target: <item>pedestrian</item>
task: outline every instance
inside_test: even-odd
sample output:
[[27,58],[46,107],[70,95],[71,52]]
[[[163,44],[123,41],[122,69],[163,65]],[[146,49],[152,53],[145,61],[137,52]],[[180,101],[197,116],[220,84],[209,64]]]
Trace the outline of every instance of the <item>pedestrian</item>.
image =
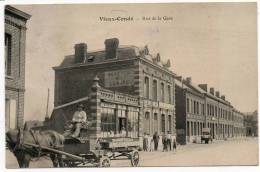
[[143,149],[144,151],[148,151],[148,136],[145,132],[144,134],[143,143]]
[[158,149],[158,145],[160,138],[157,131],[156,131],[153,136],[154,148],[155,151],[159,150]]
[[163,148],[163,152],[166,151],[167,151],[167,141],[166,137],[164,133],[162,133],[162,142]]
[[170,133],[170,131],[167,132],[166,141],[167,147],[167,151],[171,151],[171,147],[172,137]]
[[150,152],[153,152],[154,150],[154,142],[153,138],[151,138],[150,145]]
[[173,152],[174,150],[177,151],[177,145],[176,136],[174,134],[172,138],[173,146]]

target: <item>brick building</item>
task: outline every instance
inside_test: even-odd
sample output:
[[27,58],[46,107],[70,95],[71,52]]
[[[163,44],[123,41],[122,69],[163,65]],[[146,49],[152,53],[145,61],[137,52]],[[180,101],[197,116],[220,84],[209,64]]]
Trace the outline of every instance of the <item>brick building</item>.
[[235,109],[233,109],[233,136],[236,137],[246,136],[246,132],[245,119],[245,114],[244,114],[241,112]]
[[25,50],[26,28],[26,23],[30,16],[30,15],[15,8],[11,6],[6,6],[5,9],[5,117],[6,121],[5,126],[7,130],[10,128],[15,128],[19,127],[23,125],[24,111],[24,103],[25,81]]
[[205,128],[206,113],[205,112],[205,95],[196,87],[192,84],[191,78],[187,78],[186,80],[182,80],[182,78],[178,78],[175,82],[176,92],[176,123],[177,137],[177,141],[182,144],[186,144],[188,142],[192,142],[192,141],[197,138],[195,137],[201,135],[202,131],[202,128]]
[[257,137],[258,135],[258,111],[253,111],[255,112],[249,112],[245,114],[244,118],[244,122],[246,129],[246,135],[249,136],[253,136]]
[[[72,106],[73,102],[81,102],[81,99],[84,99],[88,114],[90,114],[90,120],[94,122],[92,130],[93,136],[105,136],[108,130],[105,125],[109,125],[109,129],[117,134],[122,127],[126,127],[128,134],[133,127],[129,127],[135,120],[136,129],[135,136],[141,136],[145,133],[152,135],[154,132],[165,133],[168,131],[175,134],[175,91],[174,80],[175,74],[169,70],[170,62],[164,63],[160,60],[160,55],[153,56],[150,54],[147,46],[141,48],[134,46],[120,46],[118,38],[114,38],[105,40],[105,49],[97,51],[88,51],[85,43],[75,44],[75,55],[66,56],[61,65],[54,67],[55,73],[55,92],[54,101],[55,109],[51,118],[55,116],[61,118],[64,108],[58,109],[65,105]],[[65,119],[70,119],[73,112],[64,114],[69,114]],[[98,78],[98,82],[92,78]]]
[[207,84],[201,84],[197,85],[193,83],[191,78],[183,79],[180,77],[176,77],[175,85],[176,89],[176,119],[177,139],[180,143],[185,144],[188,142],[199,142],[202,134],[202,128],[210,128],[213,139],[222,139],[232,137],[243,136],[245,135],[245,131],[243,119],[244,115],[240,112],[234,109],[230,102],[226,100],[224,95],[220,96],[220,91],[215,91],[213,87],[208,90]]

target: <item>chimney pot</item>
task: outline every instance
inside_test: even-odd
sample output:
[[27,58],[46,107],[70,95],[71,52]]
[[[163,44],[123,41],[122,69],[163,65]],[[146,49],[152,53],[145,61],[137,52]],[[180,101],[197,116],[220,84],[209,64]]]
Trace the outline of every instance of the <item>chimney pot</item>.
[[207,92],[207,84],[199,84],[198,86],[202,89]]
[[219,91],[216,91],[215,95],[216,93],[216,97],[218,97],[219,99],[220,93]]
[[80,44],[75,44],[75,63],[84,63],[86,61],[87,55],[87,44],[85,43],[78,43]]
[[119,45],[119,41],[118,38],[113,38],[109,39],[106,39],[104,43],[105,45],[105,54],[106,52],[105,58],[107,59],[116,58],[117,54],[117,49]]
[[214,88],[212,86],[210,89],[210,94],[214,95]]
[[222,95],[221,98],[223,100],[225,100],[225,95]]

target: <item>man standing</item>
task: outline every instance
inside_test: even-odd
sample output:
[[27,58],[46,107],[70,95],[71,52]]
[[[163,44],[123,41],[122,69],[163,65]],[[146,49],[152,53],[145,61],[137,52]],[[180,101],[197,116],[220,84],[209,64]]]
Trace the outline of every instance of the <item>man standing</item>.
[[78,137],[80,133],[80,129],[81,129],[83,124],[87,122],[87,116],[85,112],[86,111],[83,111],[84,106],[82,105],[84,104],[79,104],[77,108],[77,111],[74,112],[72,120],[72,124],[73,122],[74,124],[75,129],[73,134],[70,136],[74,137]]
[[172,137],[170,133],[170,131],[168,131],[166,138],[167,147],[167,151],[171,151],[171,147]]
[[172,142],[173,140],[173,152],[174,150],[177,151],[177,146],[176,135],[173,135]]
[[153,136],[154,146],[154,150],[157,151],[158,149],[158,143],[160,138],[159,137],[158,133],[156,131]]

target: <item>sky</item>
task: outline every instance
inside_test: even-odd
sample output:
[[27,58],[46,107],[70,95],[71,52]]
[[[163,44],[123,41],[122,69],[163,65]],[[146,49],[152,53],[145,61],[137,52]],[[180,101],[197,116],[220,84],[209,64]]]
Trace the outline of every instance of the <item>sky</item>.
[[[104,40],[108,38],[118,37],[120,45],[130,45],[143,46],[148,45],[150,53],[155,54],[159,52],[163,61],[170,59],[172,64],[171,69],[175,73],[184,77],[192,77],[192,82],[196,84],[207,83],[209,87],[213,87],[226,97],[232,104],[237,109],[243,112],[253,111],[257,109],[257,22],[256,3],[212,3],[208,4],[196,3],[176,4],[149,4],[99,5],[18,5],[14,7],[33,15],[27,24],[26,53],[25,114],[25,120],[43,120],[46,114],[47,94],[48,87],[50,90],[50,97],[48,114],[50,114],[53,108],[54,86],[54,72],[52,67],[57,66],[62,62],[64,56],[74,54],[74,44],[84,42],[88,44],[88,51],[100,49],[104,49]],[[104,22],[100,21],[99,17],[117,17],[115,16],[128,17],[133,17],[135,21],[121,22]],[[144,17],[154,17],[162,17],[165,16],[170,17],[174,20],[159,20],[145,21],[141,19]]]

